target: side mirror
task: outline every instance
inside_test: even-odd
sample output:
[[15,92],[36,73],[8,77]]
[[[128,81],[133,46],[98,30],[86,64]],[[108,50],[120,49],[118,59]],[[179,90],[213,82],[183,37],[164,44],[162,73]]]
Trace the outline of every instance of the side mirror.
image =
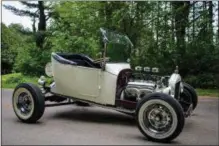
[[152,67],[152,72],[154,73],[158,73],[159,72],[159,68],[154,67],[153,69]]

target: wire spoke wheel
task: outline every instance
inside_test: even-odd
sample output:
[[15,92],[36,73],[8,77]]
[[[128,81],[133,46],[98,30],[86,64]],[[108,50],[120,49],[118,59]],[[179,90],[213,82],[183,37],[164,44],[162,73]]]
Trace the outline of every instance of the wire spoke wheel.
[[173,133],[176,128],[177,124],[177,116],[174,110],[166,103],[160,100],[153,100],[146,102],[143,106],[142,110],[140,110],[140,116],[141,121],[141,125],[146,133],[150,136],[153,137],[160,139],[167,137]]
[[43,95],[42,92],[39,87],[33,84],[29,83],[22,83],[18,85],[17,85],[13,93],[12,100],[13,109],[16,115],[22,122],[29,123],[34,123],[40,119],[44,112],[45,106],[45,100]]
[[152,140],[158,142],[167,142],[172,140],[178,136],[181,132],[184,126],[184,121],[185,119],[183,114],[183,110],[181,106],[178,102],[177,100],[166,94],[162,93],[152,93],[142,98],[137,106],[136,113],[138,125],[139,130],[150,140]]
[[16,90],[14,94],[13,101],[13,106],[15,111],[17,115],[23,119],[27,119],[32,115],[34,108],[34,102],[33,98],[31,94],[27,89],[23,88],[20,88]]
[[149,106],[147,109],[145,109],[143,117],[145,127],[149,128],[147,129],[149,130],[156,133],[157,134],[162,134],[168,131],[168,130],[171,126],[173,120],[171,114],[168,109],[164,106],[159,104]]

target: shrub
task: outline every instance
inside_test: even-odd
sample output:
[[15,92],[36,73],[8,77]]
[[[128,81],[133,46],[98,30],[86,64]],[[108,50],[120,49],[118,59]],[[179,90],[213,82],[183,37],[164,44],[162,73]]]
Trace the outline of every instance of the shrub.
[[23,79],[21,75],[17,75],[19,76],[14,76],[7,78],[5,82],[8,84],[18,83],[22,83],[23,81]]
[[190,84],[196,88],[219,88],[218,82],[218,78],[217,76],[210,73],[203,73],[205,74],[200,74],[196,76],[195,75],[191,75],[184,78],[184,81]]
[[38,48],[35,47],[33,43],[32,45],[30,45],[26,48],[21,49],[18,54],[16,58],[16,61],[14,65],[14,71],[16,72],[20,72],[25,75],[29,75],[38,76],[44,74],[45,72],[44,70],[46,63],[50,61],[50,50],[42,50]]

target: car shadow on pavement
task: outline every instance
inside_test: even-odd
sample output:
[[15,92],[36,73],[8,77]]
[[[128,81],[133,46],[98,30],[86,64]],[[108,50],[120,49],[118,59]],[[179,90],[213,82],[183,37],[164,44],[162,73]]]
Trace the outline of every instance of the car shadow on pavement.
[[128,125],[132,126],[137,124],[136,123],[135,119],[131,116],[121,113],[115,111],[105,110],[92,109],[92,107],[87,108],[83,108],[79,107],[71,110],[58,112],[54,114],[52,118],[65,119],[73,121],[90,122],[94,123],[109,124],[115,124]]
[[36,123],[25,123],[16,118],[16,119],[13,120],[13,122],[17,124],[28,125],[32,126],[37,125],[35,126],[40,125],[45,125],[45,122],[41,121],[37,121]]
[[154,146],[155,145],[171,145],[169,144],[173,145],[177,145],[180,144],[177,140],[173,140],[169,142],[157,142],[149,140],[145,137],[143,136],[137,135],[133,135],[133,138],[136,139],[143,141],[145,141],[152,142]]

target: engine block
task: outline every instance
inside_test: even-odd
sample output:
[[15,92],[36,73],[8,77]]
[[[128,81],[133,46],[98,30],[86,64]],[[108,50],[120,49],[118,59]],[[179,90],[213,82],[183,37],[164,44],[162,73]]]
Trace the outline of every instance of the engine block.
[[129,82],[125,89],[123,91],[120,98],[123,99],[134,101],[138,101],[139,100],[144,96],[153,92],[156,86],[154,86],[156,85],[152,83],[140,82]]

